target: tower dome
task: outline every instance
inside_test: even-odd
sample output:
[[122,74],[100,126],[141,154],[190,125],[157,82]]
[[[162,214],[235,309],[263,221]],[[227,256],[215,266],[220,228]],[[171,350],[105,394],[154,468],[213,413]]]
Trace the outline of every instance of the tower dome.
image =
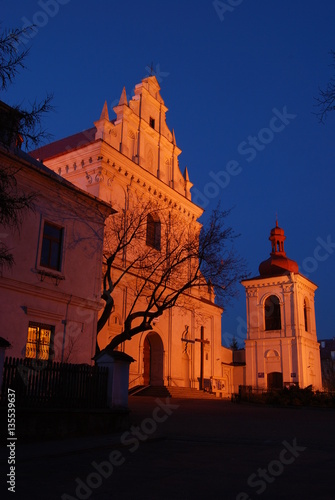
[[271,230],[269,239],[271,243],[271,249],[270,258],[262,262],[259,267],[259,272],[261,277],[276,276],[286,274],[291,272],[298,273],[299,269],[298,265],[295,261],[288,258],[284,249],[284,242],[286,238],[283,229],[278,226],[278,222],[276,219],[276,226]]

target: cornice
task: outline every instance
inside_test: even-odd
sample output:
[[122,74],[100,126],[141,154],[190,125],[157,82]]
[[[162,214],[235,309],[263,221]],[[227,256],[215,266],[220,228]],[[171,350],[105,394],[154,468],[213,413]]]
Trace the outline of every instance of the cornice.
[[50,311],[46,311],[41,309],[37,309],[29,307],[24,307],[27,316],[37,316],[40,318],[44,318],[49,320],[60,321],[64,318],[64,314],[60,314],[54,313]]
[[39,286],[33,284],[4,277],[0,277],[0,288],[12,290],[19,292],[27,296],[41,297],[44,299],[54,302],[62,303],[66,304],[69,303],[73,306],[78,306],[82,308],[87,308],[97,310],[97,311],[101,309],[101,304],[100,299],[94,300],[81,297],[76,295],[72,295],[56,289],[52,290]]
[[[134,162],[111,146],[100,139],[100,148],[93,148],[93,151],[88,152],[89,145],[83,147],[83,152],[82,159],[77,158],[75,162],[66,162],[66,158],[63,156],[62,166],[51,161],[53,167],[60,175],[64,175],[70,181],[80,176],[86,175],[87,184],[92,185],[96,183],[103,183],[110,188],[116,177],[123,185],[133,189],[137,188],[176,208],[186,216],[196,220],[203,214],[203,209],[194,204],[193,202],[148,171]],[[94,146],[99,141],[95,141]]]
[[249,280],[244,280],[240,283],[245,287],[246,291],[255,288],[259,289],[268,287],[289,284],[293,284],[288,276],[282,276],[280,277],[257,278],[253,278]]
[[307,291],[313,295],[314,297],[315,292],[318,287],[312,282],[306,278],[302,276],[301,275],[297,281],[296,279],[296,282],[298,290],[302,290]]

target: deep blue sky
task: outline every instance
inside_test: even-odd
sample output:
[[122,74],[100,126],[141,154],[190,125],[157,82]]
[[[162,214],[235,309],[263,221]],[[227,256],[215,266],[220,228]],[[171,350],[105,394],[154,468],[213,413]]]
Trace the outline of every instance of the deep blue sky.
[[[142,1],[62,0],[57,1],[10,0],[1,2],[2,28],[19,27],[34,20],[38,30],[31,40],[31,51],[26,61],[28,69],[21,73],[12,87],[0,98],[10,104],[26,104],[53,91],[56,111],[47,117],[44,124],[55,140],[90,127],[100,114],[104,101],[108,102],[110,117],[114,116],[112,110],[125,85],[128,96],[132,95],[134,86],[149,74],[146,68],[152,64],[161,86],[161,94],[168,108],[167,124],[175,130],[177,143],[183,151],[180,157],[181,171],[187,165],[191,181],[198,190],[193,199],[210,211],[220,199],[223,208],[235,207],[228,221],[241,236],[236,244],[240,254],[246,258],[252,276],[258,275],[258,264],[269,256],[270,248],[268,237],[277,213],[280,226],[284,228],[287,237],[285,248],[288,256],[299,263],[301,271],[319,286],[316,295],[317,330],[319,339],[334,337],[333,307],[335,268],[335,200],[334,195],[335,111],[322,126],[315,115],[314,98],[334,73],[329,52],[335,48],[335,2],[331,0],[231,1],[235,7],[219,16],[211,1],[199,0]],[[234,334],[242,347],[245,332],[245,290],[241,287],[240,298],[224,313],[223,328],[228,345]],[[238,163],[231,177],[219,186],[212,180],[216,173],[222,180],[232,160]],[[285,125],[273,117],[286,109]],[[250,137],[257,137],[257,144],[249,145]],[[328,249],[317,248],[328,239]]]

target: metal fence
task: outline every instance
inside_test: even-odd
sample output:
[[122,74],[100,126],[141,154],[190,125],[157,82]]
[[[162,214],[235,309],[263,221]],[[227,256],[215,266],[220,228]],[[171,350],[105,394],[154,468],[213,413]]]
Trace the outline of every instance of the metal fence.
[[240,385],[238,393],[232,394],[232,401],[235,402],[243,401],[256,402],[261,402],[271,404],[276,404],[285,406],[290,405],[300,406],[304,405],[333,407],[335,406],[335,393],[330,391],[313,391],[312,385],[301,389],[296,383],[284,383],[283,388],[267,388],[269,389],[250,386]]
[[107,408],[107,381],[108,369],[103,367],[69,364],[38,360],[14,358],[9,357],[5,359],[0,400],[1,404],[6,404],[8,389],[15,390],[15,399],[17,407],[50,408]]

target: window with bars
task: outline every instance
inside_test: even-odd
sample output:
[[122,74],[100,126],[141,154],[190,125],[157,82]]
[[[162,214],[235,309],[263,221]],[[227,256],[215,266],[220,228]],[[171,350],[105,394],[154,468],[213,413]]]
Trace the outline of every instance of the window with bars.
[[61,269],[62,245],[63,241],[63,228],[49,222],[44,222],[43,235],[41,254],[40,265],[54,270],[60,271]]
[[52,347],[54,330],[53,326],[37,323],[29,322],[28,331],[27,341],[26,346],[26,357],[28,358],[44,360],[48,360],[53,358],[53,351]]

